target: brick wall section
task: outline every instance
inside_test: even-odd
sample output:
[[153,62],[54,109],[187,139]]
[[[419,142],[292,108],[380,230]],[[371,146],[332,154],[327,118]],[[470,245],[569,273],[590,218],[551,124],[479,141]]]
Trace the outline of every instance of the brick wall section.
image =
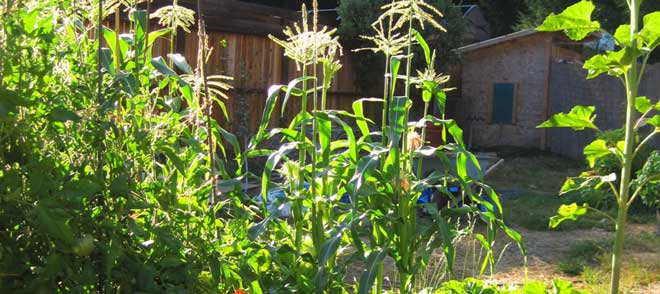
[[[552,34],[546,33],[538,33],[492,46],[465,53],[463,65],[461,94],[462,100],[458,102],[457,120],[466,132],[466,140],[476,147],[487,147],[503,145],[508,145],[537,148],[542,144],[543,131],[535,128],[546,116],[546,96],[545,91],[548,69],[548,57]],[[493,89],[493,83],[514,83],[516,87],[516,94],[514,110],[514,121],[513,125],[491,124],[491,116]]]

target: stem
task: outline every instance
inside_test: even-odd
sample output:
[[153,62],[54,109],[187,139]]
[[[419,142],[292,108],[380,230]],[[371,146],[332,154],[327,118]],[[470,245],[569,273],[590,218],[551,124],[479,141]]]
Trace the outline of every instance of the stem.
[[[102,52],[103,16],[103,0],[99,0],[98,7],[98,12],[97,37],[98,41],[97,56],[97,73],[98,75],[97,102],[99,106],[103,104],[104,100],[103,93],[103,75],[101,57]],[[99,134],[97,134],[97,148],[95,148],[97,161],[97,176],[102,183],[103,177],[103,148],[101,148],[103,143],[103,137]],[[103,254],[96,260],[97,266],[97,271],[99,276],[98,283],[98,291],[101,293],[105,292],[106,278],[104,274],[105,269]],[[102,116],[101,107],[99,107],[96,115],[97,125],[100,125]],[[105,200],[101,193],[99,199],[99,206],[105,209]],[[104,234],[101,230],[97,230],[96,234],[100,241]]]
[[643,189],[649,182],[649,180],[647,179],[640,183],[628,201],[627,204],[629,206],[633,203],[637,196],[641,193]]
[[638,78],[636,82],[637,88],[641,84],[642,78],[644,73],[651,53],[647,53],[649,54],[646,54],[642,63],[642,66],[639,72]]
[[[298,198],[292,202],[295,206],[293,213],[294,213],[295,239],[295,247],[298,255],[302,250],[303,221],[302,204],[302,199]],[[306,154],[305,149],[301,147],[299,151],[299,162],[301,169],[300,179],[298,179],[297,188],[298,192],[302,192],[304,188],[305,170],[305,158]],[[302,81],[302,100],[301,113],[306,113],[307,105],[307,81]],[[299,134],[299,140],[300,144],[304,144],[306,136],[306,126],[303,121],[301,124],[301,130]],[[306,72],[307,66],[303,63],[302,72],[302,76],[305,77],[307,73]]]
[[622,264],[624,239],[624,231],[627,215],[627,208],[619,207],[616,221],[617,221],[613,256],[612,257],[612,270],[610,288],[610,293],[615,294],[619,293],[619,285],[621,265]]
[[[623,255],[625,227],[627,218],[628,204],[628,199],[630,191],[629,186],[631,178],[631,173],[634,150],[634,140],[633,136],[634,118],[634,100],[637,95],[638,76],[637,67],[637,62],[633,60],[625,77],[626,81],[627,102],[626,109],[625,138],[625,143],[623,155],[623,166],[621,172],[621,179],[618,203],[618,210],[616,226],[616,234],[612,259],[612,268],[610,288],[610,294],[619,294],[619,289],[620,275]],[[630,0],[630,33],[631,45],[633,48],[637,46],[637,40],[634,36],[638,30],[638,16],[640,4],[640,0]]]
[[[383,90],[383,102],[384,104],[382,113],[381,132],[382,132],[381,136],[381,140],[382,146],[386,146],[387,142],[387,139],[385,135],[385,131],[387,127],[387,122],[389,102],[390,97],[388,95],[388,75],[390,65],[389,62],[390,57],[388,53],[385,56],[385,70]],[[380,162],[384,162],[384,160]]]
[[115,28],[115,69],[118,74],[120,70],[120,54],[121,56],[120,49],[120,42],[119,38],[120,30],[120,9],[121,5],[118,5],[115,12],[114,16]]
[[[416,220],[414,213],[414,207],[411,207],[411,201],[410,197],[399,197],[399,207],[400,219],[404,223],[400,225],[399,236],[399,248],[401,259],[399,268],[400,284],[400,293],[404,294],[411,293],[414,282],[414,277],[410,271],[412,266],[410,263],[411,245],[411,236],[415,231]],[[412,66],[412,10],[409,16],[408,30],[406,74],[405,97],[409,98],[410,90],[410,77]],[[408,115],[408,109],[404,113],[404,129],[402,137],[402,152],[407,152]],[[412,169],[407,165],[413,161],[404,159],[403,166],[407,171]],[[400,174],[397,173],[397,183],[400,183]],[[410,196],[408,192],[404,192],[405,196]]]
[[608,214],[598,209],[594,208],[590,206],[587,206],[588,211],[591,211],[599,215],[604,217],[609,220],[613,223],[615,223],[617,222],[615,218],[614,218]]
[[382,262],[378,264],[376,280],[376,292],[374,293],[379,293],[377,294],[383,293],[383,285],[384,277],[383,279],[384,273],[384,265]]
[[[209,149],[209,168],[211,176],[211,186],[212,184],[210,199],[210,213],[212,220],[215,220],[216,215],[214,212],[214,208],[216,204],[216,195],[218,195],[217,186],[217,178],[215,170],[215,147],[216,147],[213,136],[212,120],[213,108],[213,100],[211,99],[206,72],[206,63],[204,59],[207,54],[207,47],[204,41],[208,36],[205,30],[205,23],[202,17],[202,11],[200,1],[197,2],[198,18],[198,38],[199,42],[198,65],[199,73],[202,79],[204,94],[208,104],[206,110],[207,145]],[[218,230],[214,230],[216,238],[218,234]]]
[[651,138],[660,132],[659,130],[655,130],[654,132],[650,134],[644,139],[640,143],[636,148],[636,149],[633,154],[633,160],[637,155],[640,151],[641,151],[643,146],[651,140]]
[[[318,159],[317,135],[318,129],[317,123],[318,91],[318,75],[317,71],[318,67],[317,50],[317,46],[314,46],[313,75],[313,108],[312,131],[312,139],[314,150],[311,155],[312,157],[312,173],[310,183],[311,187],[312,207],[312,237],[317,257],[320,256],[322,247],[324,242],[323,207],[322,203],[317,202],[316,178]],[[316,1],[314,1],[314,32],[317,32],[316,15]],[[319,286],[318,292],[321,293],[322,290]],[[325,87],[325,80],[324,82],[324,89]],[[320,141],[318,145],[320,147]]]
[[[387,138],[386,133],[388,122],[390,99],[393,98],[395,81],[393,79],[391,90],[389,87],[388,73],[390,73],[389,78],[393,78],[390,71],[390,55],[385,52],[385,61],[383,87],[383,105],[381,127],[381,143],[383,147],[387,146],[389,138]],[[376,284],[376,289],[375,293],[383,293],[384,275],[384,263],[380,262],[377,267]],[[397,168],[396,176],[394,180],[394,189],[395,199],[398,199],[400,183],[399,176],[399,169]],[[389,20],[388,33],[388,37],[391,37],[392,17],[390,14]],[[382,169],[385,163],[387,155],[384,154],[380,161]],[[372,226],[372,231],[376,231],[378,226],[374,223]]]
[[[412,11],[411,13],[408,26],[407,54],[406,73],[406,77],[405,92],[404,96],[410,100],[410,97],[411,79],[410,79],[412,67],[412,62],[413,58],[412,53],[412,29],[413,24],[412,19],[413,21]],[[407,147],[408,122],[409,114],[407,109],[404,115],[404,131],[402,136],[403,140],[403,146],[402,150],[406,151]]]
[[[321,90],[321,111],[326,112],[327,94],[328,90],[331,86],[332,77],[336,71],[324,70],[324,85]],[[329,181],[329,177],[327,172],[324,172],[322,179],[322,195],[326,196],[331,195],[332,191],[332,187]],[[320,208],[322,215],[322,220],[329,220],[332,210],[328,210],[323,204]],[[324,169],[329,165],[330,159],[330,152],[328,151],[323,153],[321,160]],[[334,265],[334,256],[332,262]],[[332,130],[332,123],[331,125],[330,125]],[[326,78],[326,74],[328,75]]]
[[[418,160],[417,165],[417,170],[416,174],[418,179],[421,179],[422,174],[422,168],[423,162],[422,160]],[[425,123],[421,131],[422,144],[425,144],[426,140],[426,123]],[[425,103],[424,108],[423,118],[427,118],[426,117],[428,113],[429,103]]]

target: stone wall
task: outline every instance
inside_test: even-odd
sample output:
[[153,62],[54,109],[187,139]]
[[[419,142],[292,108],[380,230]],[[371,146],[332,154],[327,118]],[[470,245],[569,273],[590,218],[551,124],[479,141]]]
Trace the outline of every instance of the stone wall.
[[[465,53],[462,72],[461,99],[458,103],[457,120],[466,133],[466,141],[475,147],[487,147],[503,145],[508,145],[537,148],[542,144],[543,131],[534,128],[545,119],[546,104],[545,93],[548,70],[548,58],[552,36],[548,33],[539,33]],[[516,85],[516,92],[514,106],[514,124],[491,124],[492,114],[493,83],[512,83]]]

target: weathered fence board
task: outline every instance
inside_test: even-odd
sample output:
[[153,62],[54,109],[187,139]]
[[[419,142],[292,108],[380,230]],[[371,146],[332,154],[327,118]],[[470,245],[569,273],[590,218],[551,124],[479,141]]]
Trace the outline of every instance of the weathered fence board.
[[[229,99],[225,101],[229,113],[230,121],[226,122],[219,111],[213,112],[220,123],[243,138],[255,133],[261,118],[268,89],[271,85],[285,84],[301,74],[296,72],[295,63],[283,56],[283,49],[268,38],[268,34],[280,35],[284,27],[300,18],[300,14],[295,11],[230,0],[219,0],[215,1],[201,0],[209,39],[209,45],[214,48],[207,64],[207,75],[221,74],[233,77],[232,85],[234,89],[230,91]],[[328,94],[328,109],[350,110],[353,102],[358,96],[354,81],[350,52],[344,52],[341,61],[343,67],[336,77]],[[195,66],[198,49],[198,38],[195,27],[191,33],[179,31],[175,43],[176,51],[184,55],[191,65]],[[293,97],[288,104],[284,117],[280,117],[279,110],[275,112],[271,123],[280,126],[289,122],[301,107],[300,100]],[[166,56],[169,51],[169,39],[164,39],[157,42],[154,47],[154,56]],[[152,7],[152,11],[164,5],[168,5],[172,1],[155,1]],[[195,1],[182,0],[178,3],[195,10]],[[375,104],[366,112],[374,115],[379,112]],[[122,24],[121,32],[130,31],[126,24]],[[157,24],[153,23],[153,29],[158,28]],[[112,26],[111,20],[107,25]],[[309,105],[311,110],[311,99]]]

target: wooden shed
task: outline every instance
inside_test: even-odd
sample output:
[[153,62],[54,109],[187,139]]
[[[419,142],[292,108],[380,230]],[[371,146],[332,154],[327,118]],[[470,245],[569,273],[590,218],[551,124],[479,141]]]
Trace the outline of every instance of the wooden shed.
[[546,132],[535,127],[553,114],[549,112],[549,93],[550,67],[552,62],[559,59],[579,63],[584,61],[584,44],[595,39],[591,38],[581,42],[570,41],[561,32],[557,33],[539,32],[529,29],[502,36],[465,46],[457,49],[463,56],[460,92],[461,96],[457,104],[456,119],[466,133],[466,141],[473,147],[491,147],[505,145],[545,149],[546,143]]

